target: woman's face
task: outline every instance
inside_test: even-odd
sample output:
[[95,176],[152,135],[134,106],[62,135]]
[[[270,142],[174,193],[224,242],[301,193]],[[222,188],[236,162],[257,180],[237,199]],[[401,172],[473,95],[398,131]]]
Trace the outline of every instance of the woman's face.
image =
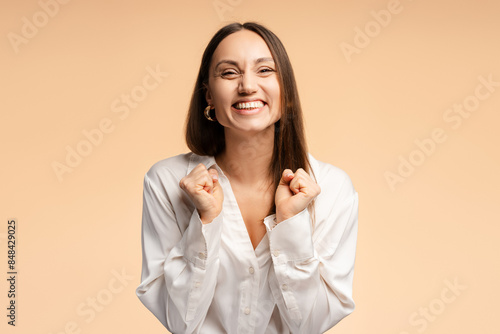
[[270,51],[264,40],[257,33],[247,30],[242,30],[228,36],[220,42],[213,55],[209,71],[209,78],[206,96],[208,104],[214,107],[217,120],[228,131],[249,132],[254,133],[269,129],[281,117],[280,106],[280,89],[275,64]]

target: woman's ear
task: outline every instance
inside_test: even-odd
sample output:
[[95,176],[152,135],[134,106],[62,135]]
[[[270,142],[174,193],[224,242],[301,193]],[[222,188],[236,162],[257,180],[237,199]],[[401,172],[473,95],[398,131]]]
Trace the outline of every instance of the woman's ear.
[[205,83],[203,83],[203,85],[205,92],[205,98],[207,102],[208,105],[213,106],[211,93],[209,88],[207,84]]

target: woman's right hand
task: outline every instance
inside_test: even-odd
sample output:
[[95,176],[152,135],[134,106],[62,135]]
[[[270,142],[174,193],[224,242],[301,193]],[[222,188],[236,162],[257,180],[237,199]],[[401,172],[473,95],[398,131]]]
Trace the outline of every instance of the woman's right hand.
[[207,224],[213,221],[220,213],[222,209],[223,197],[223,191],[218,181],[218,172],[214,169],[208,169],[201,163],[186,176],[180,180],[179,185],[188,195],[194,203],[197,209],[203,224]]

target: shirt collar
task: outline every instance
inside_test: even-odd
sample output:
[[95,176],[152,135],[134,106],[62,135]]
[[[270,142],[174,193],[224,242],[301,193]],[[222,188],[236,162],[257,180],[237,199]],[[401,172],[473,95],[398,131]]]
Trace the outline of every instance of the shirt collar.
[[[201,156],[191,152],[191,155],[189,161],[187,173],[188,174],[200,163],[204,164],[207,169],[208,169],[213,166],[215,166],[215,167],[219,173],[223,174],[222,170],[220,168],[217,164],[214,157],[212,156]],[[309,161],[311,165],[311,169],[314,171],[318,171],[318,163],[316,159],[309,153],[308,154]]]
[[215,166],[219,172],[221,170],[220,169],[217,165],[214,157],[212,156],[201,156],[194,153],[191,153],[191,158],[190,156],[187,173],[188,175],[198,164],[202,163],[208,169],[213,166],[215,165]]

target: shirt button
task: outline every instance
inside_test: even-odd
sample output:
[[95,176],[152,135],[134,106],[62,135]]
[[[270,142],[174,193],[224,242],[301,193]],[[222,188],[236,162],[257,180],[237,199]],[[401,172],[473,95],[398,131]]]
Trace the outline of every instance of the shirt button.
[[253,267],[251,267],[250,266],[249,271],[250,274],[254,274],[255,271]]
[[244,313],[247,315],[251,314],[250,313],[250,308],[246,307],[248,308],[245,308]]
[[277,257],[278,257],[280,253],[279,254],[279,250],[274,250],[273,253],[274,256]]
[[201,259],[205,259],[206,257],[205,253],[200,252],[199,254],[199,258]]
[[282,285],[282,290],[284,291],[288,290],[288,286],[285,284]]
[[196,282],[195,284],[195,288],[198,288],[200,286],[200,282]]

